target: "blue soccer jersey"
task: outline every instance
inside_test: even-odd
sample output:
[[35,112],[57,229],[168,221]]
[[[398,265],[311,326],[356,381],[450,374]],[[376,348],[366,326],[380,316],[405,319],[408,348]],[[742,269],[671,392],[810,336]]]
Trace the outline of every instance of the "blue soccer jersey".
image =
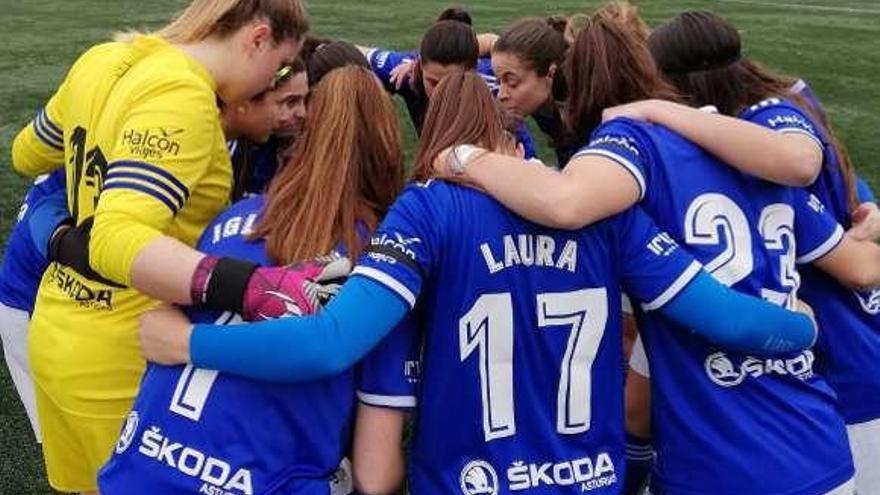
[[[866,291],[850,290],[815,268],[807,267],[803,271],[803,288],[800,295],[813,307],[821,329],[817,350],[819,354],[817,364],[838,395],[840,411],[849,425],[880,418],[880,290]],[[798,132],[812,137],[822,149],[824,162],[819,177],[808,189],[819,198],[839,223],[848,228],[851,222],[851,218],[844,177],[832,145],[820,128],[807,114],[789,102],[777,99],[769,99],[746,110],[740,117],[779,132]]]
[[[111,458],[98,475],[102,494],[212,494],[235,495],[271,494],[300,495],[348,495],[352,480],[340,466],[348,450],[356,391],[364,403],[380,406],[413,407],[417,366],[405,361],[417,357],[414,332],[403,324],[363,361],[364,367],[330,378],[302,384],[265,383],[189,366],[169,367],[149,364],[136,399]],[[247,241],[262,207],[263,197],[255,197],[239,202],[221,215],[207,228],[199,244],[200,250],[214,254],[233,256],[268,264],[263,241]],[[232,324],[241,321],[237,314],[191,311],[193,321]]]
[[[651,369],[654,442],[658,457],[652,484],[654,494],[738,494],[821,495],[854,476],[844,423],[836,412],[835,396],[822,376],[814,372],[812,350],[767,360],[721,350],[700,337],[684,332],[643,305],[637,314]],[[742,292],[792,307],[800,284],[795,264],[814,261],[835,247],[843,235],[842,228],[826,213],[819,199],[801,190],[772,185],[738,172],[667,129],[626,119],[616,119],[599,127],[578,155],[599,155],[616,161],[634,176],[641,188],[641,206],[678,241],[683,242],[716,278]]]
[[699,264],[636,208],[577,232],[557,231],[529,223],[478,191],[436,180],[425,185],[411,185],[394,204],[353,273],[384,284],[415,309],[414,314],[424,337],[418,408],[408,465],[410,493],[425,495],[620,493],[624,466],[624,447],[622,382],[621,285],[635,298],[659,308],[674,297],[699,271]]
[[0,269],[0,301],[3,305],[31,313],[34,306],[37,290],[44,271],[49,263],[34,247],[27,221],[34,205],[43,198],[64,189],[66,182],[64,169],[61,168],[50,174],[38,177],[28,191],[20,208],[16,223],[9,235],[2,265]]

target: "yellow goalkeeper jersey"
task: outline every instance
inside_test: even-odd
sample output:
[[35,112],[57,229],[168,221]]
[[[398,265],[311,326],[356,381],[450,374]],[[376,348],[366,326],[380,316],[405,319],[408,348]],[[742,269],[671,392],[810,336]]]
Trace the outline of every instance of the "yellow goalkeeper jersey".
[[63,409],[78,413],[113,416],[126,413],[136,392],[143,365],[136,339],[138,317],[157,302],[129,288],[132,263],[145,246],[163,234],[193,246],[204,227],[227,203],[233,178],[215,94],[215,83],[203,66],[177,48],[156,36],[139,36],[128,42],[114,42],[95,46],[78,59],[51,100],[19,134],[13,143],[13,167],[24,175],[38,175],[61,165],[66,167],[68,207],[78,224],[93,219],[89,256],[92,268],[104,277],[120,284],[113,286],[90,280],[68,267],[52,263],[42,279],[31,327],[29,344],[33,370],[38,385]]

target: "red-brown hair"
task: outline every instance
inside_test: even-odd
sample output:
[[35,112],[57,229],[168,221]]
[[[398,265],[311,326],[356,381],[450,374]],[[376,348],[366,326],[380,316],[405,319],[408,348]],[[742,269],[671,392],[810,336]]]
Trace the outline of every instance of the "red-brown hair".
[[599,9],[590,16],[570,49],[565,65],[565,70],[569,91],[567,110],[567,123],[576,140],[583,140],[601,123],[602,111],[606,108],[643,99],[655,98],[674,101],[679,98],[673,87],[662,78],[645,43],[645,31],[633,6],[624,2],[613,2]]
[[308,259],[328,253],[340,243],[344,246],[350,259],[355,260],[361,254],[364,238],[358,231],[358,223],[373,231],[401,190],[403,182],[403,156],[400,132],[394,106],[371,72],[363,67],[347,66],[330,72],[314,89],[310,97],[308,116],[301,136],[295,142],[291,160],[270,183],[262,217],[252,236],[265,238],[270,259],[281,264]]
[[487,149],[494,150],[501,144],[505,136],[504,121],[501,109],[492,95],[485,81],[475,71],[456,71],[443,78],[436,88],[425,115],[424,124],[417,147],[411,179],[418,181],[425,181],[433,175],[432,161],[443,150],[453,145],[466,144],[478,145]]

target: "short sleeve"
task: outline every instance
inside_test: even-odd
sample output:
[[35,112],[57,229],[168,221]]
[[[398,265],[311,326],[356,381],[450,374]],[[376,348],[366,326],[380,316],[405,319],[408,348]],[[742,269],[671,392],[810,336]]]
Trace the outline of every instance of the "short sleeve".
[[416,407],[416,393],[420,375],[420,338],[411,312],[385,339],[359,363],[357,370],[357,396],[359,401],[370,406],[410,409]]
[[619,233],[621,256],[623,263],[622,275],[625,292],[633,299],[640,301],[643,310],[648,311],[659,309],[669,302],[701,272],[702,266],[667,233],[660,230],[654,223],[651,218],[638,207],[634,207],[615,218],[616,228]]
[[651,161],[648,152],[648,147],[639,133],[635,130],[631,120],[624,118],[618,118],[603,124],[594,131],[588,144],[582,147],[573,155],[572,160],[582,156],[600,156],[612,160],[622,166],[635,178],[640,190],[639,201],[644,198],[646,191],[646,179]]
[[[837,223],[836,219],[828,212],[818,197],[802,189],[796,189],[792,207],[794,212],[794,234],[796,241],[796,248],[797,262],[801,264],[810,263],[824,256],[838,246],[844,235],[843,227]],[[768,231],[770,235],[781,221],[773,221],[771,216],[773,211],[771,207],[762,214],[761,225],[762,231]],[[767,221],[774,222],[768,228]],[[764,237],[768,237],[767,232]]]
[[820,149],[824,149],[822,136],[811,118],[802,110],[792,103],[776,98],[770,98],[752,106],[742,114],[741,118],[775,131],[781,133],[790,133],[801,134],[813,139]]
[[440,209],[432,204],[431,183],[424,185],[412,185],[395,201],[385,218],[371,238],[369,245],[359,261],[358,265],[352,272],[352,276],[364,276],[384,285],[403,299],[409,307],[413,307],[424,283],[429,277],[437,258],[441,237],[436,230],[441,218]]
[[27,176],[34,176],[47,173],[64,165],[65,161],[64,103],[67,84],[66,79],[45,106],[37,111],[30,123],[21,130],[12,143],[12,162],[16,171]]

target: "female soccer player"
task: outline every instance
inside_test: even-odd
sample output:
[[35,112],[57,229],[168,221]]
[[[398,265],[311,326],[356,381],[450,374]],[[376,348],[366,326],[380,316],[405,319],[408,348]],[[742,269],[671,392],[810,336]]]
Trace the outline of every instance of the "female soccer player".
[[[575,15],[565,21],[565,36],[551,23],[556,19],[526,19],[513,24],[499,38],[492,48],[492,67],[498,81],[498,98],[504,107],[521,118],[532,116],[538,126],[550,139],[557,156],[557,166],[564,166],[578,148],[577,137],[566,132],[560,111],[566,92],[562,67],[568,47],[575,38],[568,28],[580,30],[586,19],[584,15]],[[631,23],[647,40],[648,28],[638,15],[637,8],[628,4],[615,4],[609,8],[609,13],[620,17],[623,22]]]
[[[5,315],[0,320],[0,331],[7,365],[38,441],[40,437],[33,386],[27,352],[27,330],[41,278],[47,266],[47,239],[40,238],[40,234],[51,233],[68,215],[64,193],[66,183],[64,169],[58,169],[49,174],[38,177],[27,193],[21,206],[18,220],[9,235],[4,260],[0,268],[0,311]],[[222,126],[227,139],[245,139],[255,142],[264,142],[270,134],[284,129],[294,117],[297,109],[288,104],[291,92],[298,92],[297,83],[288,81],[245,102],[225,106],[221,111]],[[243,177],[245,184],[254,183],[256,171],[250,171],[251,177]],[[230,153],[239,148],[233,140]]]
[[[686,12],[658,28],[649,39],[650,48],[664,75],[686,96],[696,104],[713,104],[724,114],[746,120],[776,132],[790,151],[806,157],[799,163],[810,183],[807,189],[821,200],[838,222],[845,227],[851,226],[859,204],[867,200],[870,206],[860,208],[871,210],[870,193],[858,187],[858,179],[845,149],[834,134],[814,97],[791,79],[773,73],[742,55],[739,31],[718,16],[708,12]],[[803,271],[802,295],[813,307],[823,332],[819,341],[817,363],[838,397],[839,409],[845,420],[856,467],[856,492],[866,494],[880,494],[880,373],[876,363],[880,362],[880,320],[876,305],[877,291],[855,292],[815,269],[808,268]],[[739,160],[760,160],[755,152],[730,139],[732,133],[717,125],[706,126],[681,117],[681,109],[662,104],[644,106],[647,118],[678,130],[686,135],[696,130],[695,139],[712,152],[739,154]],[[785,164],[772,164],[781,169]],[[718,119],[722,125],[729,121]]]
[[[345,371],[415,307],[414,316],[423,333],[422,371],[408,482],[414,494],[503,493],[530,488],[545,488],[580,494],[584,486],[602,494],[618,494],[623,452],[620,310],[620,288],[623,284],[634,298],[683,324],[734,348],[767,352],[779,345],[799,350],[811,345],[810,325],[801,314],[728,290],[705,273],[668,235],[656,229],[640,210],[633,209],[580,231],[558,231],[527,222],[481,192],[442,181],[412,184],[393,205],[349,281],[340,290],[339,295],[316,316],[230,327],[191,324],[176,310],[166,308],[144,315],[142,332],[142,349],[151,360],[168,364],[185,362],[260,379],[298,381]],[[512,149],[502,129],[500,111],[482,80],[471,71],[446,76],[430,105],[416,163],[415,178],[429,178],[431,157],[452,143],[477,143],[490,149]],[[727,311],[743,316],[742,320],[729,318]],[[267,353],[266,348],[297,350]]]
[[[283,61],[293,59],[307,26],[306,14],[299,0],[195,0],[178,18],[157,33],[93,47],[78,59],[53,97],[13,142],[13,165],[18,172],[33,176],[66,164],[68,206],[76,226],[54,236],[60,251],[75,248],[88,253],[87,261],[74,268],[52,263],[43,278],[29,334],[29,341],[48,476],[51,486],[63,491],[88,491],[96,489],[95,474],[108,455],[135,394],[144,366],[134,335],[139,314],[155,305],[155,299],[242,311],[247,316],[281,310],[284,304],[259,289],[267,286],[285,293],[281,269],[258,269],[253,263],[202,255],[190,247],[229,197],[232,173],[217,107],[217,97],[228,104],[243,101],[266,89]],[[312,310],[311,302],[300,297],[303,309]],[[88,243],[80,242],[91,226]]]
[[[250,111],[239,104],[232,112],[224,112],[224,119],[228,113],[231,118],[239,118],[249,123],[245,127],[262,131],[252,135],[247,135],[231,144],[231,157],[234,176],[232,199],[236,201],[246,195],[264,193],[269,182],[283,163],[284,157],[302,127],[305,116],[305,104],[309,89],[305,64],[298,57],[292,64],[282,67],[278,72],[271,90],[264,93],[267,97],[259,102],[252,98],[246,105],[264,107],[274,113],[260,115],[261,112]],[[233,138],[227,133],[227,139]]]
[[[204,369],[150,365],[113,456],[98,477],[103,495],[198,492],[203,485],[244,493],[347,494],[351,491],[351,473],[337,470],[348,451],[355,392],[362,403],[358,409],[359,450],[369,438],[369,448],[386,450],[383,457],[400,457],[400,428],[394,443],[376,444],[375,428],[394,413],[380,408],[414,405],[413,376],[405,374],[416,330],[400,327],[359,369],[322,380],[294,385],[261,383]],[[267,195],[246,199],[220,214],[207,228],[198,247],[208,253],[251,259],[266,264],[284,264],[329,253],[341,247],[353,261],[361,254],[364,235],[370,235],[403,186],[403,158],[396,111],[368,68],[349,67],[332,71],[312,92],[306,126],[293,153],[295,165],[283,168],[273,181]],[[195,321],[229,323],[242,320],[228,313],[194,311]],[[360,466],[361,484],[375,490],[376,481],[389,476],[386,469],[367,470]],[[172,455],[172,466],[160,457],[157,449],[166,438],[187,448]],[[372,462],[375,469],[378,458],[354,458],[355,463]],[[390,493],[396,486],[387,486],[380,493]]]

